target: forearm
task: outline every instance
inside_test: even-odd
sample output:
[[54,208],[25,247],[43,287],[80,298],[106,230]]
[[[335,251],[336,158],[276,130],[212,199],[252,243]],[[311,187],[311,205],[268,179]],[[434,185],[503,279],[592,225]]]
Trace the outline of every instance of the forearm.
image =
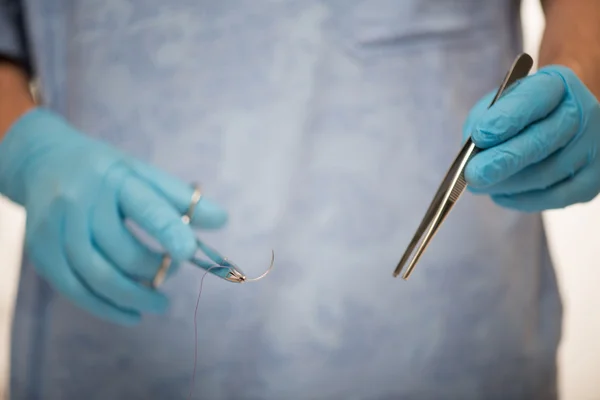
[[546,28],[542,40],[539,57],[539,67],[552,64],[559,64],[571,68],[596,96],[600,99],[600,0],[543,0],[542,4],[546,19]]
[[35,106],[35,104],[30,93],[28,80],[26,74],[18,67],[12,64],[5,62],[0,62],[0,142],[10,126],[22,115]]

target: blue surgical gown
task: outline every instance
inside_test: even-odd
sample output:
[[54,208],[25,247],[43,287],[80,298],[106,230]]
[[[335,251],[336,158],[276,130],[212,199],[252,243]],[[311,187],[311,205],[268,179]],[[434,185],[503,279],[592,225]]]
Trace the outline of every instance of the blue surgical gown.
[[[462,123],[474,102],[497,85],[521,48],[518,0],[87,0],[27,0],[12,6],[5,0],[0,15],[0,42],[6,52],[27,56],[39,76],[45,102],[83,131],[187,180],[202,183],[204,191],[231,211],[230,224],[221,232],[199,234],[253,276],[262,272],[275,248],[277,269],[263,282],[240,286],[208,277],[199,311],[198,370],[194,398],[210,400],[505,400],[556,399],[556,353],[561,331],[561,302],[540,216],[521,214],[499,208],[487,198],[468,194],[463,197],[408,282],[393,279],[391,273],[422,216],[436,188],[460,146]],[[88,400],[185,399],[188,393],[194,354],[193,314],[201,272],[187,265],[163,287],[173,301],[168,316],[147,316],[139,327],[123,328],[93,318],[57,294],[26,264],[23,270],[14,325],[11,387],[13,400]]]

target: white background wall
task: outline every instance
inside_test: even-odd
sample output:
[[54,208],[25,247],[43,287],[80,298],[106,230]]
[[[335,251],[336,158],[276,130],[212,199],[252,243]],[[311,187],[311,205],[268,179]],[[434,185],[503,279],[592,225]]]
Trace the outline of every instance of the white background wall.
[[20,271],[21,255],[21,249],[23,240],[25,217],[24,211],[0,196],[0,266],[2,279],[0,279],[0,399],[8,400],[9,361],[10,357],[9,349],[10,343],[11,323],[13,312],[13,308],[17,290],[18,276]]
[[[600,383],[596,376],[600,374],[600,245],[600,199],[585,205],[573,206],[568,209],[546,213],[545,218],[554,259],[556,264],[565,305],[564,337],[559,354],[561,395],[561,400],[600,400]],[[0,197],[0,263],[2,270],[2,278],[0,282],[0,398],[7,398],[2,395],[3,382],[7,382],[9,361],[10,323],[12,315],[21,258],[21,250],[25,218],[24,211]],[[526,51],[536,58],[538,46],[544,23],[538,0],[523,0],[523,15]]]

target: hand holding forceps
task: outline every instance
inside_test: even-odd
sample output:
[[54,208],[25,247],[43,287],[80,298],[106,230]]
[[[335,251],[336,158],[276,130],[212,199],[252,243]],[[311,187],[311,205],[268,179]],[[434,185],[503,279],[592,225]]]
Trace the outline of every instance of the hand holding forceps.
[[[453,207],[466,188],[467,184],[464,175],[464,170],[469,160],[480,151],[469,137],[450,167],[415,234],[394,271],[392,276],[397,277],[408,262],[408,266],[402,278],[407,280],[417,263]],[[488,108],[492,107],[505,91],[509,87],[517,81],[527,76],[533,65],[533,60],[527,53],[522,53],[516,58]]]

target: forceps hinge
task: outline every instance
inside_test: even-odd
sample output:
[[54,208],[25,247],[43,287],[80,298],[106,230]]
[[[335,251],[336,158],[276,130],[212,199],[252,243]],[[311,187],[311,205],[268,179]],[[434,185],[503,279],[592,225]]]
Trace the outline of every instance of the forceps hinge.
[[[408,279],[418,261],[454,205],[465,190],[467,185],[464,175],[464,170],[468,162],[479,150],[469,137],[448,170],[415,234],[409,244],[393,273],[394,278],[398,276],[408,263],[407,269],[403,275],[403,279]],[[533,60],[527,53],[522,53],[516,58],[501,84],[488,108],[494,105],[497,100],[504,94],[505,90],[518,80],[527,76],[533,65]]]

